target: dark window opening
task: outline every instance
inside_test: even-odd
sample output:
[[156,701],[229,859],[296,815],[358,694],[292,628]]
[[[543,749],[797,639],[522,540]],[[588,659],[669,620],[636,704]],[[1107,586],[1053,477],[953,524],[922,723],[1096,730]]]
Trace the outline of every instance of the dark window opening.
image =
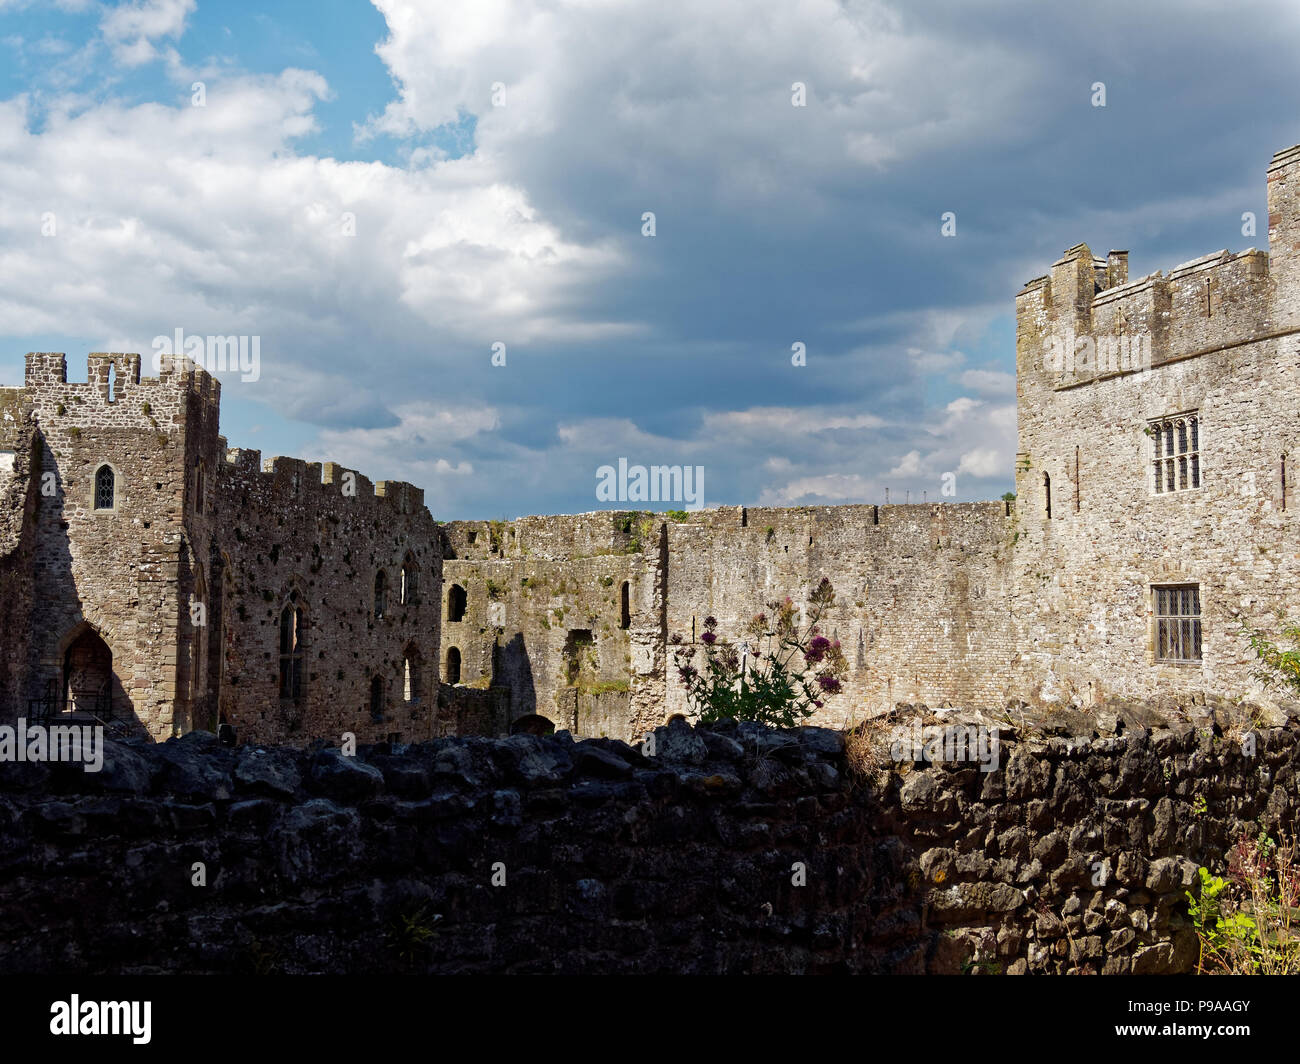
[[454,646],[447,649],[446,662],[444,672],[444,682],[453,685],[460,683],[461,675],[461,652]]
[[622,583],[620,596],[621,600],[620,609],[620,628],[625,629],[630,628],[630,591],[629,582],[626,581]]
[[1050,476],[1046,471],[1043,476],[1046,518],[1051,520],[1052,514],[1051,487]]
[[[93,629],[86,628],[66,650],[63,666],[63,696],[71,710],[105,716],[111,713],[114,682],[112,654],[106,643]],[[54,696],[52,688],[49,695]]]
[[594,647],[595,642],[593,632],[589,629],[574,629],[569,631],[562,651],[565,668],[566,683],[570,686],[577,685],[581,672],[585,652]]
[[452,584],[449,590],[447,604],[447,621],[452,622],[458,622],[462,621],[467,610],[467,597],[465,589],[457,584]]
[[374,615],[377,620],[384,617],[386,610],[387,588],[386,576],[383,570],[379,570],[376,575],[374,585]]
[[1076,513],[1080,511],[1080,449],[1077,445],[1076,447],[1074,477],[1075,485],[1074,509]]

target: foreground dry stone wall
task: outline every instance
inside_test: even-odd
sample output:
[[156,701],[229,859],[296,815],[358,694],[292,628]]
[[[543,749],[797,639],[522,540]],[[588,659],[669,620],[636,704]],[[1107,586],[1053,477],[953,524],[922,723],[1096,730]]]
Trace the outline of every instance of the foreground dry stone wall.
[[[344,758],[336,748],[223,748],[201,731],[157,745],[110,745],[100,774],[65,765],[0,764],[0,972],[437,973],[516,972],[880,973],[1041,972],[1163,973],[1190,970],[1197,954],[1184,899],[1199,863],[1217,867],[1241,831],[1295,829],[1299,717],[1294,707],[1253,711],[1213,702],[1207,705],[1109,705],[1092,718],[1005,716],[996,771],[970,763],[863,766],[862,744],[818,727],[782,732],[736,724],[709,729],[676,723],[655,731],[653,757],[615,740],[568,737],[443,738],[396,751],[380,744]],[[900,707],[885,730],[933,719],[923,707]],[[1245,756],[1240,738],[1254,735],[1255,755]]]

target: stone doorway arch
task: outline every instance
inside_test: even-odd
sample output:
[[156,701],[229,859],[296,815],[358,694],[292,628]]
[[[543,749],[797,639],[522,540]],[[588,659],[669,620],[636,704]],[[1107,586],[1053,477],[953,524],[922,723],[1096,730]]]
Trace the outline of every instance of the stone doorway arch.
[[111,715],[115,678],[113,670],[113,655],[107,643],[93,627],[86,625],[68,644],[63,656],[62,671],[62,697],[67,710],[103,716]]

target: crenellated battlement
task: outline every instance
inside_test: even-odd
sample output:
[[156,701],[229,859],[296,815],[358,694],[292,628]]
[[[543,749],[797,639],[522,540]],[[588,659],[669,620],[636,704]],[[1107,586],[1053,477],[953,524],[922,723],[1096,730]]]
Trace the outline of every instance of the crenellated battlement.
[[49,421],[52,413],[62,407],[69,423],[86,427],[99,422],[118,425],[133,418],[156,428],[158,423],[168,423],[193,400],[214,413],[219,407],[221,382],[184,356],[161,356],[158,377],[141,377],[142,359],[139,353],[92,352],[86,358],[86,381],[69,381],[66,354],[54,352],[31,352],[26,355],[25,381],[22,392],[43,420]]
[[373,482],[362,474],[333,462],[313,462],[291,457],[276,456],[263,460],[259,449],[226,448],[223,459],[227,472],[247,478],[253,476],[272,497],[280,499],[298,499],[310,496],[343,495],[381,500],[397,513],[415,513],[424,506],[424,490],[407,482],[397,481]]
[[1129,282],[1127,251],[1111,251],[1105,260],[1095,257],[1086,243],[1070,247],[1047,274],[1030,280],[1017,296],[1018,374],[1022,399],[1036,387],[1068,388],[1230,350],[1245,344],[1300,332],[1300,145],[1275,154],[1268,172],[1270,252],[1253,248],[1237,253],[1224,249]]
[[1273,332],[1274,287],[1268,253],[1253,248],[1239,253],[1222,250],[1138,279],[1102,286],[1115,276],[1081,244],[1054,265],[1052,275],[1031,280],[1017,296],[1018,326],[1037,356],[1032,365],[1020,365],[1021,372],[1047,374],[1055,387],[1071,387],[1118,373],[1133,372],[1251,342]]

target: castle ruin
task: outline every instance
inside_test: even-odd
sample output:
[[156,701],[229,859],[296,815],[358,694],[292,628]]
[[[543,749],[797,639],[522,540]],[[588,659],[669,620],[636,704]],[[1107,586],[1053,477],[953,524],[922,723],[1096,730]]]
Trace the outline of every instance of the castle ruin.
[[86,383],[69,382],[63,354],[28,354],[24,388],[0,389],[0,720],[72,709],[126,721],[157,739],[226,722],[246,741],[301,743],[351,730],[363,741],[413,741],[455,731],[499,733],[536,714],[576,733],[631,739],[687,708],[671,667],[670,638],[695,639],[709,615],[731,636],[772,597],[806,598],[824,575],[838,593],[822,627],[841,642],[853,672],[843,692],[815,720],[830,725],[903,702],[998,707],[1010,699],[1087,706],[1112,698],[1245,694],[1257,688],[1254,658],[1239,629],[1300,613],[1300,535],[1295,524],[1296,409],[1300,407],[1300,145],[1276,154],[1268,170],[1269,252],[1218,253],[1130,282],[1123,250],[1099,259],[1080,243],[1017,295],[1018,446],[1015,502],[720,509],[674,515],[621,511],[498,522],[435,522],[415,486],[373,483],[352,470],[230,449],[218,434],[219,382],[182,358],[164,360],[157,379],[142,377],[139,355],[91,354]]

